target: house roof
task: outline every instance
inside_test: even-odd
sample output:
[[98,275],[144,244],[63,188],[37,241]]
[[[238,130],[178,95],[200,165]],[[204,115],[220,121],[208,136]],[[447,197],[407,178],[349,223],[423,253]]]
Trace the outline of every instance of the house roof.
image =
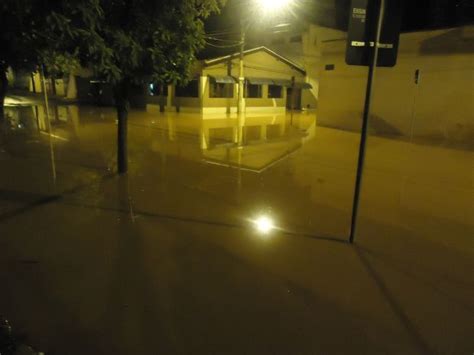
[[[294,69],[300,72],[304,75],[306,75],[304,68],[285,57],[275,52],[264,46],[257,47],[243,51],[244,56],[247,54],[252,54],[258,52],[265,52],[270,55],[283,62]],[[226,62],[230,59],[231,60],[239,57],[240,53],[238,52],[231,54],[211,59],[207,59],[203,61],[204,66],[208,66],[221,63]]]

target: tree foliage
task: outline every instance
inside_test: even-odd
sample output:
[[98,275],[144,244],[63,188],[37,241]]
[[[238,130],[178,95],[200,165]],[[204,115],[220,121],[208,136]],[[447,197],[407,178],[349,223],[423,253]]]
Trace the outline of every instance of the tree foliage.
[[100,18],[102,11],[98,0],[62,1],[34,0],[1,0],[0,5],[0,119],[4,117],[3,105],[8,85],[6,73],[9,67],[17,71],[30,72],[36,71],[39,64],[44,64],[50,75],[59,76],[76,68],[81,60],[81,52],[86,46],[87,33],[93,31],[96,21]]
[[97,75],[113,85],[118,116],[118,169],[120,173],[127,171],[127,155],[126,151],[128,102],[131,87],[152,81],[163,84],[174,83],[185,83],[189,79],[197,53],[204,45],[204,19],[214,12],[218,12],[225,0],[79,0],[71,1],[49,0],[2,0],[0,7],[0,80],[3,84],[0,88],[0,107],[2,107],[6,79],[5,72],[8,67],[23,70],[33,70],[39,64],[44,64],[51,75],[59,75],[71,71],[80,64],[92,68]]
[[116,83],[126,80],[137,84],[152,80],[159,83],[182,82],[188,79],[197,51],[204,46],[204,27],[203,20],[213,12],[219,11],[219,7],[223,5],[223,0],[162,0],[158,1],[136,0],[101,0],[101,6],[103,11],[95,29],[90,33],[92,45],[88,49],[89,61],[98,74],[111,83]]
[[9,67],[22,71],[34,71],[39,64],[45,64],[52,73],[58,74],[73,69],[79,65],[80,57],[80,49],[84,47],[86,38],[84,35],[92,30],[101,13],[100,3],[96,0],[83,0],[76,2],[37,0],[2,0],[0,7],[0,70],[5,70]]
[[136,83],[141,83],[151,79],[161,83],[185,81],[188,76],[197,51],[204,45],[204,29],[203,20],[213,12],[217,12],[226,0],[87,0],[65,1],[37,0],[3,0],[0,4],[0,70],[5,70],[9,67],[18,70],[32,71],[40,64],[44,64],[50,73],[58,75],[72,70],[80,64],[92,67],[97,74],[113,84],[126,80]]

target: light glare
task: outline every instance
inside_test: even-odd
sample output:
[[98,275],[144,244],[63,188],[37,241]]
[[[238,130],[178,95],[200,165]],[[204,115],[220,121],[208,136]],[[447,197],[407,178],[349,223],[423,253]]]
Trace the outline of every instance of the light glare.
[[258,6],[264,14],[265,13],[276,13],[281,11],[285,8],[288,7],[292,0],[256,0]]
[[257,230],[261,233],[266,234],[270,232],[274,227],[273,221],[268,217],[266,216],[260,216],[259,218],[254,221],[255,226]]

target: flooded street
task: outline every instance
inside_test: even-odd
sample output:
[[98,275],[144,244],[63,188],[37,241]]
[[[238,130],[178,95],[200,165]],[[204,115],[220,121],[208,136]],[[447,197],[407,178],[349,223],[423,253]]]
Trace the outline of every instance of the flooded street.
[[[341,148],[340,156],[325,153],[333,138],[329,136],[316,139],[315,114],[267,115],[243,117],[229,115],[204,117],[198,114],[159,113],[152,110],[148,112],[132,111],[129,123],[130,197],[135,209],[177,217],[246,226],[249,220],[262,214],[270,215],[282,230],[328,236],[343,240],[347,239],[356,158],[357,136],[348,134],[336,142]],[[116,131],[115,110],[68,106],[52,108],[55,116],[51,121],[51,136],[42,106],[15,109],[10,120],[11,129],[5,137],[4,161],[10,163],[29,169],[27,159],[39,165],[34,182],[27,173],[24,181],[11,177],[19,174],[15,167],[6,170],[13,174],[2,177],[2,186],[8,189],[34,193],[60,193],[83,183],[88,183],[91,177],[100,177],[115,170]]]
[[157,353],[236,354],[320,354],[324,353],[459,354],[472,352],[474,277],[473,257],[474,251],[474,151],[373,135],[369,135],[356,245],[348,245],[360,134],[318,125],[315,113],[259,114],[243,116],[161,112],[150,105],[147,111],[129,112],[129,174],[116,176],[116,114],[114,109],[71,105],[51,107],[49,121],[43,105],[6,107],[7,118],[0,135],[0,311],[8,311],[13,321],[21,325],[35,346],[52,354],[153,354]]

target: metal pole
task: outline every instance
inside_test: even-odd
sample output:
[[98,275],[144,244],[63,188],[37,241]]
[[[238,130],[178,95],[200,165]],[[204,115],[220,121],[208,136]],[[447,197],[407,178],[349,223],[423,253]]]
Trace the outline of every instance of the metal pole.
[[43,88],[46,112],[46,120],[49,136],[50,155],[51,159],[51,164],[52,170],[53,180],[54,186],[56,183],[56,174],[55,159],[53,146],[52,139],[52,133],[50,119],[49,107],[47,91],[44,72],[44,65],[41,65],[41,72]]
[[128,102],[121,102],[118,107],[118,127],[117,136],[117,169],[119,174],[127,173],[128,169],[128,153],[127,149],[128,137]]
[[354,241],[357,229],[357,221],[360,198],[360,191],[362,183],[363,171],[365,159],[366,144],[369,116],[371,107],[372,89],[378,58],[378,47],[380,40],[383,19],[385,7],[385,0],[380,0],[380,6],[379,8],[377,26],[373,54],[370,61],[364,108],[360,142],[358,163],[357,167],[356,180],[354,194],[351,223],[350,236],[349,240],[352,244]]
[[245,34],[244,21],[245,20],[241,19],[240,24],[240,45],[239,68],[239,78],[238,101],[238,113],[243,113],[244,111],[244,99],[243,95],[244,87],[244,58]]
[[292,76],[291,83],[291,88],[290,107],[290,111],[291,109],[290,116],[290,124],[292,127],[293,123],[293,115],[295,100],[295,78],[296,77]]

